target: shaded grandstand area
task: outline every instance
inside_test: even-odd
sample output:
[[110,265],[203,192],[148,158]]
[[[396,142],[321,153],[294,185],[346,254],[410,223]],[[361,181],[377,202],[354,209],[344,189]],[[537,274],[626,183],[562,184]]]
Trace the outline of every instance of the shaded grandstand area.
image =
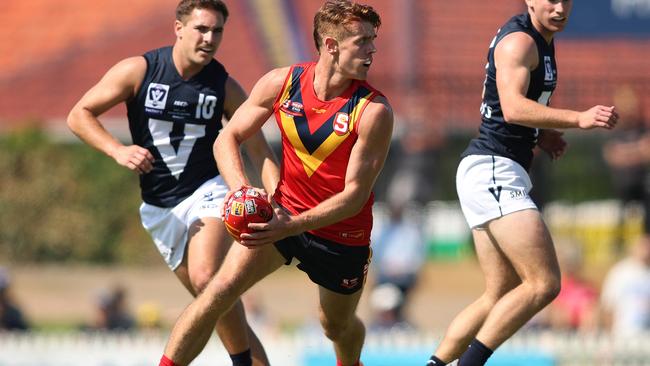
[[[82,93],[99,80],[106,70],[122,58],[141,54],[150,49],[174,42],[173,23],[176,0],[96,1],[68,0],[64,2],[4,0],[0,20],[7,30],[0,37],[0,125],[4,129],[31,121],[45,121],[49,124],[61,125],[66,114]],[[389,97],[399,117],[407,117],[412,104],[407,103],[407,97],[428,107],[430,121],[451,129],[474,129],[478,122],[478,110],[487,48],[498,27],[512,15],[524,9],[523,1],[490,1],[460,0],[449,2],[422,0],[368,0],[384,18],[377,42],[378,51],[369,80]],[[258,78],[271,68],[316,58],[311,27],[314,12],[323,3],[319,0],[242,0],[228,2],[231,12],[223,42],[217,57],[248,91]],[[587,108],[596,103],[608,104],[617,85],[628,83],[638,89],[646,109],[646,115],[650,115],[650,39],[610,37],[606,39],[573,38],[557,36],[557,48],[560,82],[552,103],[561,107]],[[124,108],[120,107],[108,112],[107,117],[123,118]]]

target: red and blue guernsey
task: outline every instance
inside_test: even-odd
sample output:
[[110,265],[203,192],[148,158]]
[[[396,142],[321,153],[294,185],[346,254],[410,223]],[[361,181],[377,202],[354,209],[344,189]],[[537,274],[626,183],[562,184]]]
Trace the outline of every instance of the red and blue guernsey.
[[[382,94],[363,81],[355,80],[340,96],[328,101],[321,101],[315,94],[313,86],[315,63],[295,64],[290,69],[283,87],[274,104],[274,113],[282,136],[283,158],[280,181],[274,197],[275,201],[295,215],[311,208],[344,189],[346,172],[352,148],[358,137],[358,124],[365,108],[373,98]],[[346,245],[357,246],[369,245],[370,233],[372,226],[372,206],[375,195],[371,195],[361,211],[356,215],[334,224],[311,231],[314,235]]]

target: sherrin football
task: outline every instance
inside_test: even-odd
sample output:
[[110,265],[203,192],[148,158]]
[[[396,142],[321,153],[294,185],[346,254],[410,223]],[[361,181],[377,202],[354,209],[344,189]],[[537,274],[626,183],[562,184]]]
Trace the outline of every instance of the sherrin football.
[[248,223],[261,223],[269,221],[273,215],[273,210],[271,204],[267,201],[266,196],[250,187],[245,187],[233,193],[226,205],[224,217],[224,222],[227,230],[234,239],[240,241],[240,233],[248,233],[254,231],[248,228]]

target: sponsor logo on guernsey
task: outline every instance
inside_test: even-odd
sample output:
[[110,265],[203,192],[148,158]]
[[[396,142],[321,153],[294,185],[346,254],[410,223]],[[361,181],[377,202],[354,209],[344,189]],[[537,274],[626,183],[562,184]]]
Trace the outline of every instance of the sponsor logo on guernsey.
[[527,192],[523,189],[519,190],[511,191],[510,194],[510,199],[516,200],[520,200],[525,198],[526,196],[527,198]]
[[289,100],[285,100],[281,105],[279,109],[283,112],[289,115],[294,116],[300,117],[304,116],[304,107],[301,102],[296,102]]
[[323,114],[327,112],[327,109],[323,109],[312,107],[312,111],[316,113],[317,114]]
[[189,103],[185,101],[175,100],[173,104],[175,106],[182,107],[186,107],[190,104]]
[[169,90],[169,85],[154,83],[150,83],[148,87],[145,102],[145,107],[146,107],[158,110],[164,110],[165,108]]
[[363,238],[365,234],[365,230],[355,230],[357,231],[344,232],[340,232],[340,236],[343,238],[355,239],[359,239]]

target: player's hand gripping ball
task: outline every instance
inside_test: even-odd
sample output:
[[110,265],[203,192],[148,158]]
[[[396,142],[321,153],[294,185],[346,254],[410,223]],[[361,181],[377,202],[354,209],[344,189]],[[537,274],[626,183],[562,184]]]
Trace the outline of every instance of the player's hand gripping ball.
[[273,217],[273,210],[265,195],[249,187],[244,187],[233,193],[226,205],[224,216],[224,221],[226,228],[231,236],[238,241],[240,240],[240,234],[253,232],[254,230],[248,228],[248,223],[259,223],[268,222]]

